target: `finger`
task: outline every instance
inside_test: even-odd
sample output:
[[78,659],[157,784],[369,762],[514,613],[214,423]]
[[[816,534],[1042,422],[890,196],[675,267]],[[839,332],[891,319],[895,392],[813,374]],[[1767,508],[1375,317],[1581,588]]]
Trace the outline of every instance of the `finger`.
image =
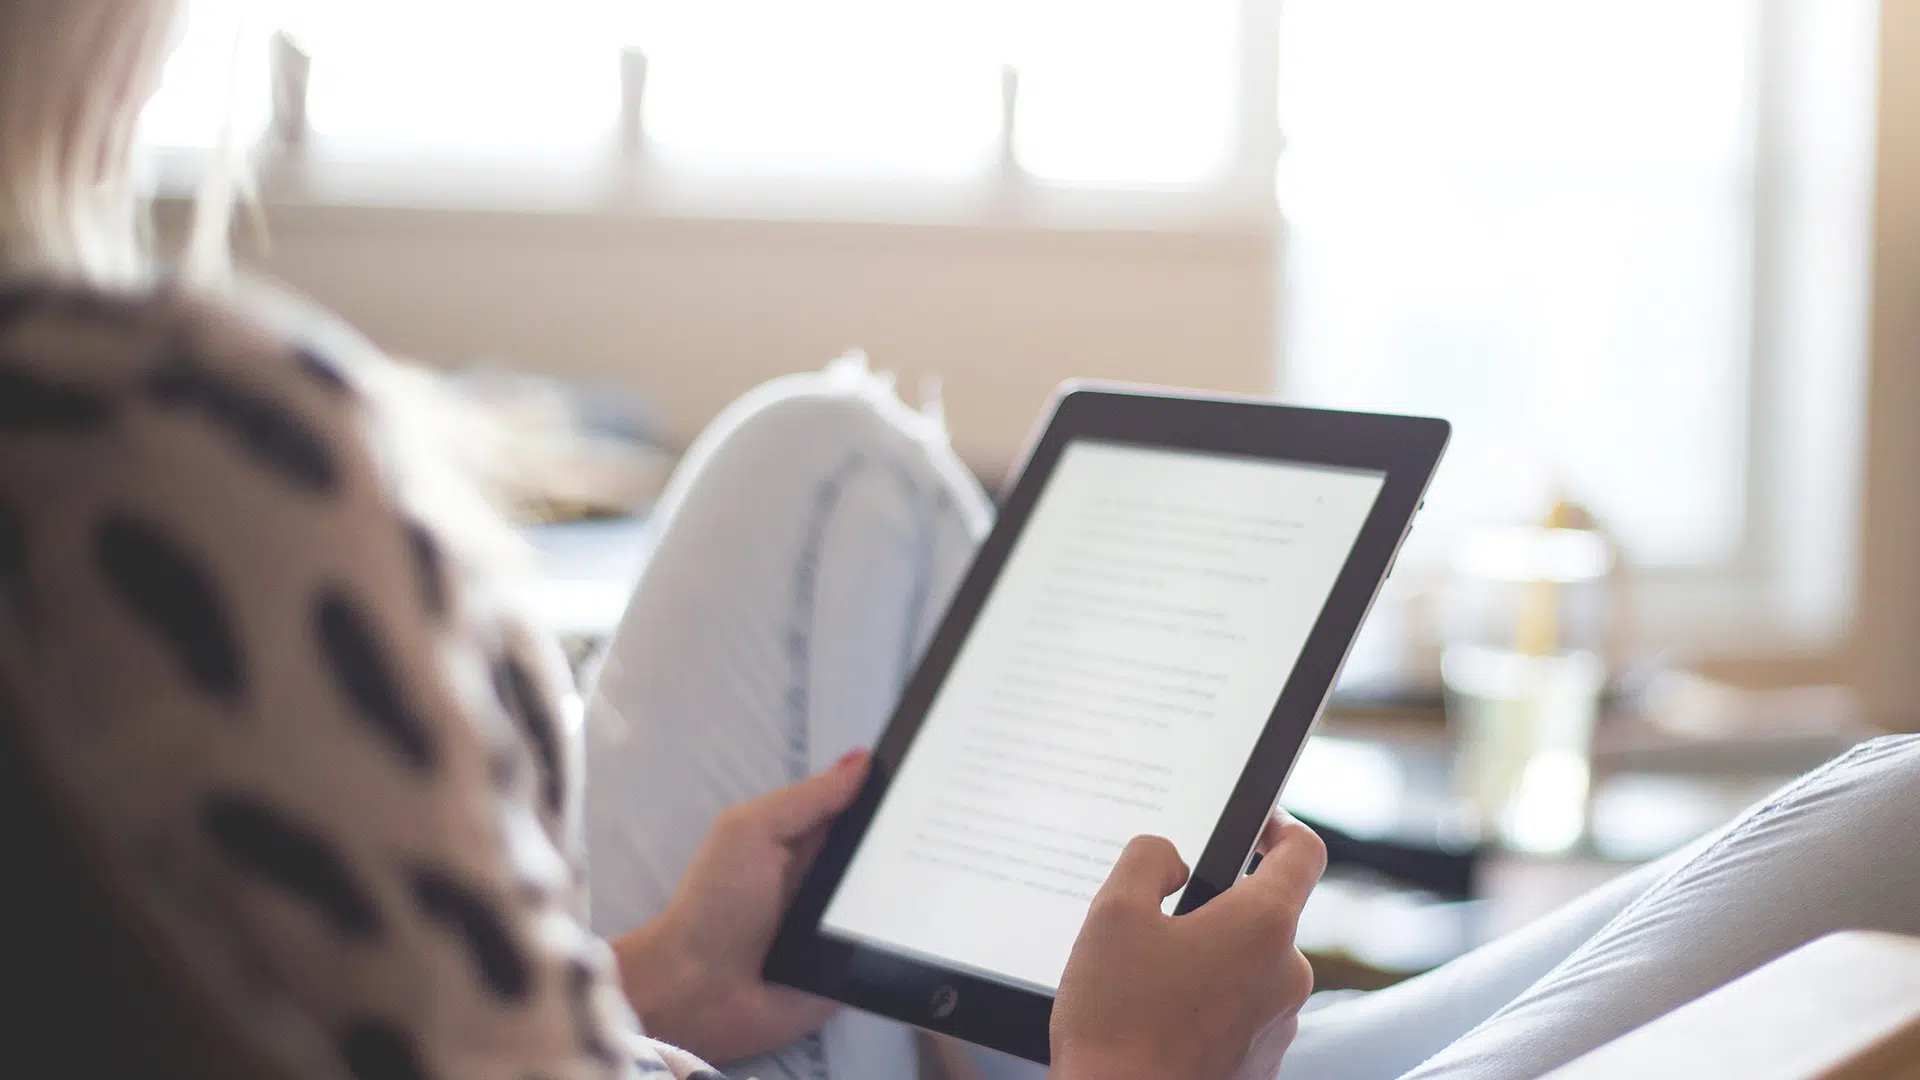
[[1156,907],[1186,883],[1189,871],[1171,842],[1161,836],[1136,836],[1125,847],[1100,890],[1100,897],[1149,904]]
[[791,902],[799,887],[823,848],[829,833],[827,826],[822,826],[797,838],[786,842],[791,855],[782,880],[782,907]]
[[1285,834],[1286,825],[1295,821],[1285,810],[1276,808],[1267,818],[1254,847],[1255,853],[1263,857],[1278,846]]
[[1270,821],[1269,827],[1276,835],[1257,868],[1244,881],[1267,894],[1272,900],[1296,912],[1304,903],[1326,868],[1327,854],[1324,842],[1310,828],[1290,817],[1277,821]]
[[747,805],[748,812],[764,824],[776,840],[784,843],[799,839],[827,824],[850,805],[859,792],[869,770],[870,758],[866,752],[856,750],[843,757],[833,766],[809,778],[776,790]]

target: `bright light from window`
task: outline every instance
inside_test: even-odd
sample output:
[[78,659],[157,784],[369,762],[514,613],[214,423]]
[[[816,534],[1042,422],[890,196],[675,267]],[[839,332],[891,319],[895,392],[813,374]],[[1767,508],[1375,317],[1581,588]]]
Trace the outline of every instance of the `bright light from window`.
[[1464,522],[1538,517],[1552,497],[1569,497],[1594,509],[1640,565],[1700,566],[1724,563],[1737,549],[1744,529],[1752,152],[1748,65],[1752,0],[1288,0],[1283,31],[1281,208],[1287,222],[1283,319],[1286,391],[1303,400],[1440,414],[1455,421],[1456,437],[1417,535],[1430,553]]
[[535,3],[514,0],[300,0],[287,23],[296,40],[314,57],[308,100],[309,123],[315,139],[346,149],[404,148],[415,151],[508,154],[529,150],[611,146],[620,104],[618,42],[609,35],[602,4],[573,2]]
[[1042,180],[1084,186],[1193,185],[1217,178],[1231,163],[1239,112],[1238,7],[1236,0],[1051,0],[1019,6],[1020,19],[1009,24],[1010,51],[1022,74],[1014,150],[1022,166]]
[[631,37],[649,58],[643,122],[650,144],[667,158],[782,172],[967,174],[989,167],[996,158],[1002,109],[999,65],[975,11],[966,4],[901,3],[894,0],[710,0],[700,3],[656,3],[643,8]]
[[238,138],[249,142],[265,128],[269,112],[264,53],[259,44],[268,29],[249,0],[197,0],[189,6],[188,22],[180,44],[166,66],[161,87],[141,116],[139,138],[148,145],[208,149],[218,146],[223,127],[231,118]]
[[[1217,179],[1231,163],[1238,116],[1238,0],[598,0],[239,0],[196,0],[193,26],[145,125],[150,144],[208,147],[225,112],[234,24],[244,9],[285,27],[313,58],[307,105],[314,152],[323,156],[437,156],[456,160],[611,148],[620,113],[620,48],[637,46],[649,59],[642,118],[650,151],[671,162],[774,175],[978,177],[997,163],[1005,117],[1002,71],[1014,65],[1022,75],[1013,149],[1020,164],[1044,182],[1086,187],[1191,186]],[[264,77],[251,69],[242,82],[248,119],[257,132],[267,113]]]

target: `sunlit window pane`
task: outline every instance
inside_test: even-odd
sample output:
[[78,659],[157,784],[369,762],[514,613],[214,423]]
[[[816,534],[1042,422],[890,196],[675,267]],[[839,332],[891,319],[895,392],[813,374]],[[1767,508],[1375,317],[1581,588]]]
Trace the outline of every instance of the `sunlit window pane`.
[[[420,154],[456,159],[609,147],[620,117],[620,49],[636,47],[648,58],[642,122],[649,150],[667,162],[785,175],[977,177],[999,161],[1006,119],[1003,72],[1011,66],[1021,74],[1014,152],[1022,167],[1043,181],[1071,186],[1122,187],[1201,184],[1219,178],[1232,162],[1238,122],[1238,0],[549,0],[196,0],[193,28],[145,125],[146,140],[159,145],[211,146],[226,112],[234,33],[241,11],[252,11],[260,32],[283,26],[312,58],[306,116],[315,153],[325,156]],[[242,108],[250,133],[262,129],[268,108],[258,43],[246,52]]]
[[299,44],[314,56],[308,102],[310,128],[315,138],[348,147],[499,152],[611,144],[620,103],[618,42],[609,35],[604,4],[587,2],[534,3],[516,0],[297,0],[287,24]]
[[774,0],[680,1],[645,7],[632,36],[649,60],[643,120],[651,147],[668,159],[806,172],[951,173],[977,171],[994,161],[1002,112],[998,63],[969,5],[898,2],[894,0],[831,0],[802,4]]
[[1302,400],[1443,414],[1455,422],[1456,437],[1420,530],[1431,553],[1465,522],[1537,516],[1557,496],[1592,507],[1641,565],[1694,566],[1721,563],[1735,552],[1744,528],[1752,151],[1748,77],[1750,0],[1289,0],[1283,31],[1283,120],[1288,140],[1279,193],[1287,225],[1283,310],[1286,391]]
[[218,145],[224,125],[233,122],[237,139],[249,141],[265,129],[270,108],[265,73],[265,53],[262,43],[271,28],[254,3],[244,0],[198,0],[189,7],[188,20],[179,45],[166,66],[161,86],[141,116],[138,138],[148,146],[207,150]]
[[1013,7],[1007,26],[1009,50],[1022,75],[1013,149],[1024,168],[1041,179],[1089,186],[1188,185],[1214,178],[1226,168],[1234,147],[1238,110],[1238,3],[1233,0],[1036,0]]

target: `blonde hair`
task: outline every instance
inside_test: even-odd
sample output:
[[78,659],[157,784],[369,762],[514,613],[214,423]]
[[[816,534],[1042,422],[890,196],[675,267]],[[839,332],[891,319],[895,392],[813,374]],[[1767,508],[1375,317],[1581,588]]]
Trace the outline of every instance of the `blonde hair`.
[[[0,0],[0,272],[49,275],[103,287],[139,286],[153,281],[146,214],[134,158],[136,127],[184,27],[189,0]],[[489,501],[507,499],[486,477],[506,468],[497,435],[474,433],[497,425],[419,371],[396,364],[325,311],[265,280],[233,281],[227,237],[236,201],[252,197],[247,153],[231,116],[198,192],[181,268],[186,277],[228,293],[233,305],[271,332],[304,339],[327,334],[351,365],[406,465],[395,469],[394,482],[452,531],[461,554],[499,566],[522,548],[495,515]],[[231,79],[237,78],[258,25],[244,25],[237,34]]]
[[186,0],[3,0],[0,4],[0,265],[108,284],[135,283],[150,274],[144,204],[136,180],[133,139],[142,107],[156,88],[184,20]]

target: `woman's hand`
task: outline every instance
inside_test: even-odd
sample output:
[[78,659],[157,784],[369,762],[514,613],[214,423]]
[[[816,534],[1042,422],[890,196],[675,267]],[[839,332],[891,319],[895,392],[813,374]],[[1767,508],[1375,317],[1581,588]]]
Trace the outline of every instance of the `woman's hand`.
[[833,1003],[762,981],[762,966],[785,909],[824,840],[830,822],[854,800],[868,771],[868,755],[855,751],[823,773],[727,810],[715,821],[664,914],[614,942],[627,995],[650,1035],[682,1047],[710,1061],[732,1061],[786,1045],[821,1026],[837,1008]]
[[1131,841],[1094,901],[1063,976],[1051,1024],[1052,1076],[1060,1080],[1227,1080],[1234,1077],[1271,1079],[1295,1033],[1297,1012],[1312,989],[1312,970],[1293,942],[1299,911],[1326,866],[1325,846],[1313,832],[1289,817],[1270,818],[1259,845],[1264,857],[1256,870],[1196,911],[1176,918],[1162,914],[1161,903],[1185,884],[1189,872],[1168,840],[1144,836]]

